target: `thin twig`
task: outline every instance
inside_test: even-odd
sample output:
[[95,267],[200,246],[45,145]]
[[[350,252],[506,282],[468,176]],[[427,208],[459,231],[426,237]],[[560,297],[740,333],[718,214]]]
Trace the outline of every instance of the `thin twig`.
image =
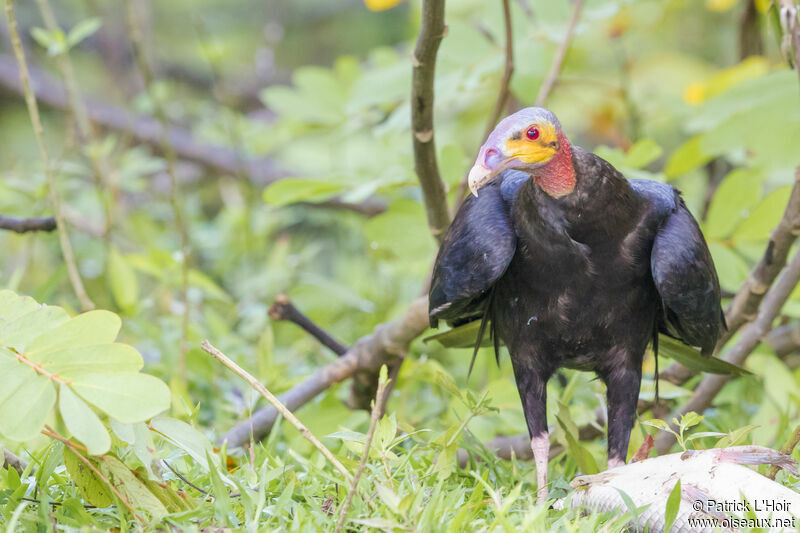
[[59,434],[49,426],[45,426],[45,429],[41,430],[42,434],[60,441],[65,444],[70,451],[75,455],[95,473],[110,489],[117,497],[130,511],[134,517],[142,523],[146,522],[136,511],[130,503],[118,490],[102,472],[93,465],[91,461],[84,456],[78,449],[77,445],[68,439]]
[[10,38],[15,57],[18,65],[20,81],[33,129],[36,142],[45,170],[45,174],[48,185],[48,195],[57,225],[62,253],[66,264],[68,277],[75,293],[84,311],[94,309],[94,304],[86,293],[74,256],[70,242],[67,228],[62,214],[60,201],[56,189],[55,171],[48,153],[44,138],[44,131],[40,118],[36,98],[30,86],[30,79],[21,40],[18,32],[13,0],[7,0],[5,9],[7,19]]
[[[770,330],[773,321],[778,314],[800,280],[800,253],[796,253],[792,259],[783,270],[782,274],[774,285],[764,297],[759,310],[757,318],[742,329],[737,342],[731,348],[722,359],[736,365],[741,365],[759,344],[761,340]],[[689,412],[703,413],[711,404],[716,396],[732,377],[724,375],[709,374],[705,376],[689,401],[685,406],[674,413],[673,417],[679,419],[685,414]],[[660,454],[665,453],[675,443],[675,436],[671,433],[662,431],[656,439],[656,447]]]
[[558,77],[560,71],[568,49],[585,0],[575,0],[566,31],[553,59],[550,69],[543,82],[537,95],[534,105],[538,107],[543,106]]
[[[403,357],[410,342],[428,329],[427,296],[413,301],[403,316],[396,320],[378,325],[373,332],[356,341],[346,354],[317,371],[305,380],[280,396],[280,400],[289,410],[294,411],[331,386],[353,376],[358,371],[370,370],[377,371],[382,364],[388,364]],[[220,439],[221,444],[226,442],[229,448],[241,446],[251,441],[251,437],[257,441],[265,437],[271,430],[280,413],[277,409],[270,405],[257,410],[250,418],[240,422],[230,430]]]
[[[781,449],[781,453],[785,455],[791,455],[800,441],[800,424],[795,429],[791,437],[789,438]],[[772,465],[770,467],[765,475],[770,479],[774,480],[781,467],[777,465]]]
[[135,10],[133,0],[126,0],[127,15],[130,37],[138,67],[144,83],[145,90],[149,95],[153,103],[154,114],[160,125],[160,136],[162,148],[165,155],[167,173],[170,183],[170,193],[169,198],[173,213],[174,222],[178,232],[181,261],[180,297],[182,305],[181,335],[179,353],[179,371],[182,378],[186,380],[186,354],[188,350],[188,341],[190,310],[188,294],[189,263],[191,258],[191,252],[189,246],[188,230],[183,212],[181,195],[176,170],[177,155],[167,131],[168,124],[167,115],[159,98],[153,94],[153,77],[151,68],[145,55],[144,42],[138,16]]
[[289,321],[295,324],[308,333],[339,356],[344,355],[348,349],[336,340],[324,330],[318,326],[308,317],[293,305],[288,296],[284,294],[280,294],[275,299],[268,311],[270,318],[277,321]]
[[186,478],[175,469],[166,460],[162,460],[162,463],[176,476],[180,479],[186,484],[205,496],[209,496],[208,492],[200,488]]
[[352,476],[349,472],[325,445],[314,436],[311,432],[287,407],[254,377],[239,366],[224,354],[212,345],[207,340],[202,343],[201,348],[215,358],[248,383],[252,388],[258,392],[288,421],[298,429],[302,436],[318,449],[345,478],[348,482],[352,480]]
[[[69,50],[65,47],[64,51],[55,57],[57,67],[62,78],[67,92],[70,109],[75,120],[79,135],[79,141],[83,146],[83,152],[89,161],[97,194],[104,211],[104,228],[103,235],[106,245],[110,245],[110,232],[112,221],[112,211],[111,200],[113,196],[110,191],[106,191],[108,181],[106,177],[110,168],[107,160],[94,148],[89,147],[98,141],[92,130],[85,106],[69,54]],[[61,31],[54,12],[48,0],[37,0],[40,13],[47,29],[52,32],[57,32]]]
[[423,0],[421,25],[415,49],[412,58],[412,81],[411,104],[412,137],[414,153],[415,170],[421,186],[429,228],[437,241],[441,241],[450,222],[445,185],[441,178],[438,167],[434,139],[434,82],[437,51],[446,31],[444,20],[444,0]]
[[[482,138],[485,140],[495,127],[502,114],[510,95],[510,83],[514,69],[513,38],[513,32],[510,8],[510,0],[502,0],[505,32],[505,55],[504,70],[500,85],[496,102],[492,112],[488,119],[484,134]],[[465,175],[459,185],[455,200],[457,208],[466,196],[468,184],[467,175]]]
[[56,229],[57,225],[54,217],[19,219],[11,218],[0,215],[0,229],[22,233],[40,231],[50,232]]
[[352,480],[350,488],[344,504],[341,509],[339,518],[334,533],[339,533],[343,527],[360,479],[366,467],[373,438],[378,422],[382,415],[387,396],[385,393],[389,380],[380,379],[375,399],[372,410],[370,423],[364,444],[364,447],[361,459],[355,474]]

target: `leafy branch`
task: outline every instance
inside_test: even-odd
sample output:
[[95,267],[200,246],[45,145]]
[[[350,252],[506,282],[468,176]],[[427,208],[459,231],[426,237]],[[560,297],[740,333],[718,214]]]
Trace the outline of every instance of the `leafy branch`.
[[[109,242],[112,217],[111,194],[106,190],[109,181],[107,177],[110,172],[110,167],[106,158],[91,146],[96,143],[97,139],[91,127],[87,113],[85,102],[81,96],[79,86],[69,54],[69,46],[65,43],[61,50],[55,54],[56,64],[67,92],[70,111],[75,119],[79,135],[79,141],[83,146],[83,152],[89,161],[97,193],[104,211],[103,237]],[[36,0],[41,15],[47,29],[51,34],[60,34],[61,30],[49,0]],[[79,38],[84,32],[80,31],[82,26],[78,25],[71,34],[77,29]],[[90,31],[92,27],[84,25],[85,31]],[[68,44],[77,45],[77,41]],[[69,34],[66,41],[70,41]]]

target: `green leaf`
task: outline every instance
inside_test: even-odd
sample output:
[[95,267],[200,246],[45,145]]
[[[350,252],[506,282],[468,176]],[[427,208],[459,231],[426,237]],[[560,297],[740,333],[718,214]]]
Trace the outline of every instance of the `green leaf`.
[[101,26],[101,19],[94,17],[81,21],[72,28],[67,35],[66,39],[67,45],[71,48],[96,32]]
[[73,379],[81,375],[101,373],[135,373],[143,368],[143,359],[136,349],[129,345],[118,343],[114,343],[50,351],[40,354],[29,355],[30,360],[43,366],[50,372],[68,379]]
[[206,471],[210,468],[214,468],[217,463],[212,463],[210,466],[206,461],[206,457],[214,457],[213,452],[212,445],[208,438],[196,429],[185,422],[169,417],[158,417],[153,419],[150,423],[151,428],[169,441],[189,454],[194,460],[198,464]]
[[693,370],[698,371],[716,374],[739,376],[752,374],[748,370],[715,357],[705,357],[701,355],[699,351],[686,345],[679,341],[665,335],[659,335],[659,354],[672,359]]
[[110,436],[100,420],[91,408],[64,384],[59,386],[59,410],[62,418],[68,430],[87,447],[88,452],[93,455],[101,455],[110,449],[111,441]]
[[688,140],[674,151],[666,164],[664,172],[668,179],[673,178],[690,171],[706,163],[712,159],[712,155],[703,153],[701,146],[702,136],[696,135]]
[[72,387],[78,395],[102,411],[121,422],[128,423],[139,422],[150,418],[168,409],[170,405],[170,391],[166,384],[159,379],[149,375],[137,373],[103,374],[82,374],[73,378]]
[[159,518],[169,513],[164,505],[136,476],[127,466],[118,459],[110,455],[104,455],[96,459],[100,470],[123,497],[136,509],[144,510],[154,518]]
[[654,427],[660,430],[670,431],[670,427],[668,423],[660,419],[653,419],[649,420],[641,420],[640,423],[649,426]]
[[[480,320],[476,320],[457,327],[429,336],[422,340],[426,343],[434,340],[446,348],[474,348],[475,343],[480,327]],[[482,346],[489,346],[491,343],[487,334],[483,340]]]
[[25,373],[25,379],[14,388],[6,399],[0,405],[0,431],[5,437],[17,441],[26,441],[36,436],[42,428],[56,401],[56,392],[52,383],[47,379],[37,375],[32,371]]
[[4,345],[14,347],[22,351],[27,344],[44,330],[54,327],[69,320],[69,316],[61,307],[41,306],[37,304],[36,308],[10,321],[0,324],[0,342]]
[[109,279],[112,294],[118,306],[124,311],[129,312],[135,309],[138,299],[138,281],[137,276],[134,270],[116,248],[112,247],[109,253],[108,267]]
[[75,348],[107,343],[113,343],[119,332],[121,325],[121,320],[117,315],[109,311],[101,310],[94,310],[79,315],[62,324],[43,333],[35,338],[27,345],[25,350],[28,354],[41,353],[54,349]]
[[313,202],[327,199],[341,192],[345,187],[334,183],[296,178],[285,178],[270,185],[263,191],[263,199],[268,204],[278,206],[282,206],[303,201],[308,202]]
[[634,144],[628,151],[625,156],[625,166],[636,169],[642,168],[648,165],[662,155],[663,149],[656,142],[651,139],[642,139]]
[[[64,464],[72,480],[78,488],[86,502],[96,507],[101,508],[110,506],[114,501],[112,492],[107,484],[69,448],[65,447],[63,453]],[[97,468],[97,463],[91,457],[88,459]]]
[[730,431],[727,435],[718,440],[714,447],[715,448],[725,448],[737,445],[742,442],[745,437],[760,426],[756,425],[746,425],[746,426]]
[[768,195],[750,211],[749,215],[737,228],[733,238],[738,244],[744,242],[761,242],[767,240],[771,231],[779,222],[788,203],[792,187],[787,185],[776,189]]
[[669,532],[677,516],[681,501],[681,480],[678,478],[674,487],[670,493],[666,503],[664,531]]
[[708,239],[724,239],[730,236],[741,220],[747,217],[750,208],[760,200],[763,177],[758,171],[745,169],[737,169],[728,174],[723,180],[716,192],[710,205],[706,222],[704,226],[704,232]]

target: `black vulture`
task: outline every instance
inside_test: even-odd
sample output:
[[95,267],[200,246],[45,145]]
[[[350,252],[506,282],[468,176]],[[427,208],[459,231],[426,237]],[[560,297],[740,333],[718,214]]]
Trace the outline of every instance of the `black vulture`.
[[645,347],[662,332],[710,354],[724,325],[717,274],[702,232],[676,189],[667,184],[651,180],[628,180],[604,159],[570,144],[553,112],[540,108],[525,108],[502,120],[484,143],[468,178],[472,195],[464,201],[445,236],[434,267],[429,297],[431,326],[436,327],[441,318],[454,326],[481,318],[490,328],[496,343],[500,340],[508,347],[534,453],[540,501],[547,497],[548,428],[546,414],[546,383],[560,367],[594,371],[607,385],[609,469],[624,464],[639,394]]

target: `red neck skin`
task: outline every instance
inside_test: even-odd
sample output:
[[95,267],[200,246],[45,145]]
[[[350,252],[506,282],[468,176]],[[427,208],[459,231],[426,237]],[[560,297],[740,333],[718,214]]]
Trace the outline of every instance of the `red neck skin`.
[[575,174],[572,159],[571,147],[568,140],[564,134],[560,133],[558,136],[558,140],[560,148],[549,161],[534,171],[533,176],[535,182],[550,196],[557,199],[567,195],[573,192],[576,184]]

